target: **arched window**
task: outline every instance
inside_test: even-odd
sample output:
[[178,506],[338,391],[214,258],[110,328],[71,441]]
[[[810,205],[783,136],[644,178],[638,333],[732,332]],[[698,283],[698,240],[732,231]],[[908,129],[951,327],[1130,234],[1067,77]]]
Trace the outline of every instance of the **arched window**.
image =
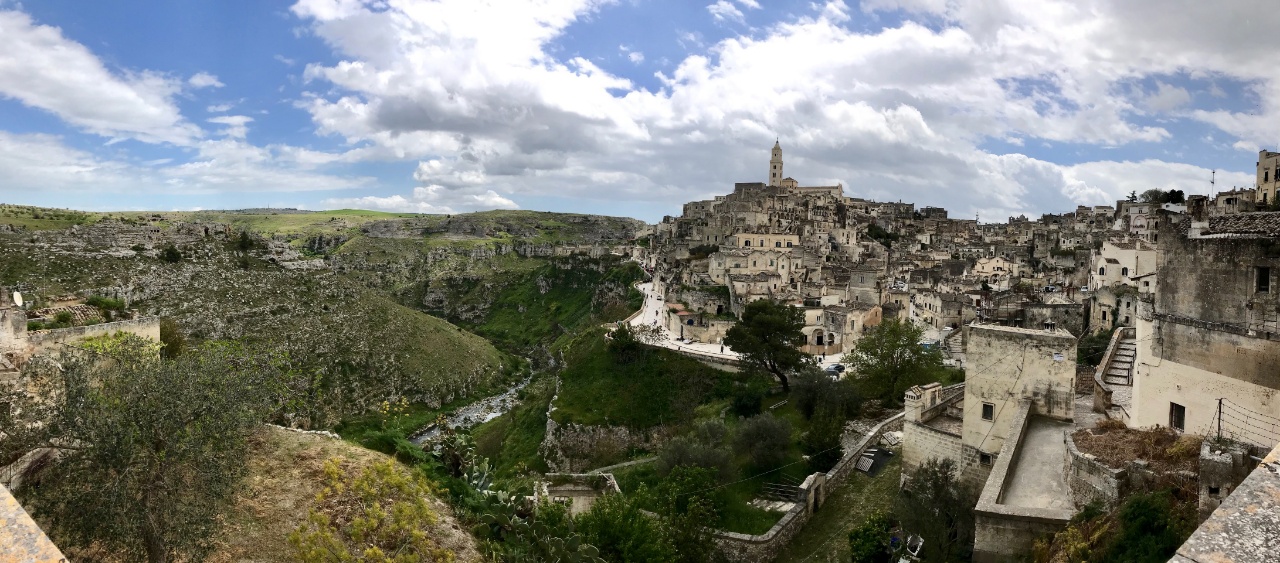
[[1122,274],[1122,276],[1126,276],[1127,277],[1129,273],[1129,271],[1127,267],[1123,267],[1121,272]]
[[750,240],[745,240],[744,242],[744,246],[749,247],[751,246],[751,244]]
[[791,248],[793,247],[793,243],[791,242],[787,242],[786,245],[787,248]]
[[782,242],[778,241],[774,243],[776,248],[781,248],[782,246]]
[[1101,275],[1105,275],[1105,267],[1100,267],[1098,271],[1098,274]]

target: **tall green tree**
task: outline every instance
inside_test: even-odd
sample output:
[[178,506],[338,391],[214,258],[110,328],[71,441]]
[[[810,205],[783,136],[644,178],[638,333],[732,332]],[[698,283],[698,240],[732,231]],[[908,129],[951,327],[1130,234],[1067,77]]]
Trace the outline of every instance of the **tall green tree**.
[[52,523],[52,535],[61,545],[99,545],[127,559],[157,563],[180,559],[198,560],[209,551],[221,510],[227,505],[245,472],[249,437],[271,408],[273,369],[269,362],[227,346],[211,346],[167,360],[160,359],[158,344],[133,336],[95,346],[95,352],[67,352],[59,360],[28,363],[25,391],[12,390],[0,399],[18,407],[0,411],[0,458],[41,447],[57,453],[55,460],[39,476],[39,485],[17,490],[40,517]]
[[768,299],[761,299],[749,303],[743,312],[742,319],[725,334],[724,343],[742,355],[742,359],[750,367],[777,377],[785,390],[789,390],[789,376],[814,361],[811,356],[800,351],[798,347],[804,344],[805,338],[801,331],[805,325],[804,310]]
[[870,330],[859,339],[853,350],[844,356],[842,361],[853,369],[869,397],[874,397],[886,404],[900,402],[906,389],[920,383],[938,380],[942,371],[942,356],[937,347],[927,347],[920,345],[923,330],[908,321],[890,318]]

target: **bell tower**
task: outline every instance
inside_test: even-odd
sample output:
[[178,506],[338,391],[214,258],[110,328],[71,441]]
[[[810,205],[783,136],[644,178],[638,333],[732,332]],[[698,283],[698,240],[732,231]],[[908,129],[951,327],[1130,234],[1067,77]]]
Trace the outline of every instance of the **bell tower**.
[[783,170],[782,150],[778,140],[775,140],[775,144],[772,150],[772,154],[770,162],[770,169],[768,186],[779,187],[784,177]]

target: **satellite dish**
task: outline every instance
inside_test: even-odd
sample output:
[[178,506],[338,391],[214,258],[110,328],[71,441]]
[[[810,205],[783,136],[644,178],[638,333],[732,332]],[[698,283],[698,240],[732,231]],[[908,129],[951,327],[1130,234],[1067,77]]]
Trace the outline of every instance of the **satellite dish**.
[[20,292],[15,291],[12,296],[14,304],[19,307],[21,307],[25,304],[22,296]]

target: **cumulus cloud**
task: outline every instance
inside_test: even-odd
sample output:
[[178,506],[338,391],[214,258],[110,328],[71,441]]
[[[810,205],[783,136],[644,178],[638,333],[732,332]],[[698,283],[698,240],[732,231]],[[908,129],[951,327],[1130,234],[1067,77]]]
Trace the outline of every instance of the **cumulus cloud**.
[[415,188],[409,197],[394,195],[386,197],[372,196],[353,198],[332,198],[323,200],[322,205],[329,209],[344,208],[353,208],[400,212],[439,214],[451,214],[478,210],[499,209],[517,209],[515,202],[499,195],[491,190],[484,190],[472,193],[452,191],[442,186],[433,185]]
[[28,14],[14,10],[0,10],[0,94],[28,106],[51,112],[67,123],[91,133],[116,138],[132,138],[148,142],[165,142],[187,145],[202,136],[199,128],[185,121],[173,99],[182,89],[182,81],[151,71],[112,72],[86,47],[65,37],[59,28],[37,24]]
[[199,72],[188,79],[188,84],[197,89],[206,88],[220,88],[225,85],[214,75],[204,72]]
[[[1274,122],[1232,111],[1191,109],[1194,99],[1182,83],[1195,77],[1260,83],[1259,97],[1280,100],[1267,71],[1226,10],[1184,0],[1179,5],[1205,21],[1211,41],[1176,11],[1145,1],[1097,0],[1076,1],[880,0],[860,4],[863,11],[899,10],[946,23],[926,26],[912,21],[874,31],[849,29],[850,6],[836,0],[815,4],[810,12],[743,36],[705,45],[695,35],[681,39],[690,54],[660,78],[659,90],[644,89],[581,58],[558,59],[549,45],[604,3],[590,0],[549,0],[536,8],[492,0],[445,0],[424,4],[353,0],[300,0],[291,8],[332,48],[340,63],[307,65],[304,76],[316,89],[300,102],[322,134],[337,134],[363,152],[350,158],[420,160],[414,175],[423,188],[369,205],[467,209],[450,198],[490,193],[509,201],[524,196],[553,196],[604,201],[679,202],[726,192],[733,181],[763,180],[772,139],[782,137],[788,173],[806,184],[843,183],[849,195],[949,206],[960,216],[976,212],[991,218],[1104,203],[1127,194],[1131,187],[1191,187],[1207,169],[1153,160],[1066,165],[1017,154],[995,154],[982,147],[993,139],[1016,145],[1050,142],[1106,146],[1167,142],[1172,133],[1144,117],[1163,112],[1207,123],[1242,139],[1261,140]],[[758,2],[721,0],[706,6],[713,19],[741,22]]]

